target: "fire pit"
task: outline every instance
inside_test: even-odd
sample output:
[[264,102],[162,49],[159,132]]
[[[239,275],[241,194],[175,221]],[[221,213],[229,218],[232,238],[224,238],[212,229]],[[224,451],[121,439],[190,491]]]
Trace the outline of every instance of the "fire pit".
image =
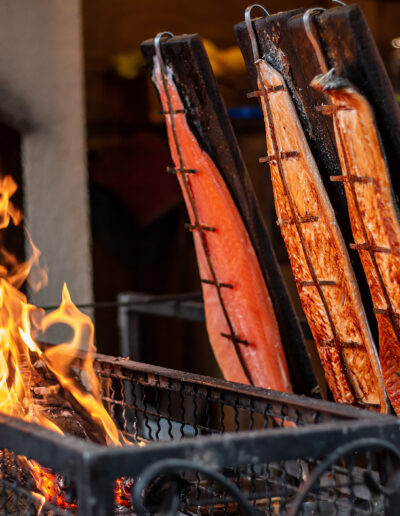
[[[61,436],[47,429],[4,415],[0,415],[0,436],[3,449],[0,459],[0,513],[5,514],[35,514],[52,515],[80,514],[84,515],[141,514],[141,503],[132,504],[132,489],[146,507],[146,513],[179,514],[248,514],[294,514],[296,502],[305,514],[389,514],[396,513],[396,471],[398,475],[400,434],[398,419],[317,400],[273,392],[97,354],[94,366],[102,386],[102,398],[107,410],[132,446],[109,448],[67,435]],[[42,482],[48,482],[48,497],[45,501],[21,455],[41,465]]]

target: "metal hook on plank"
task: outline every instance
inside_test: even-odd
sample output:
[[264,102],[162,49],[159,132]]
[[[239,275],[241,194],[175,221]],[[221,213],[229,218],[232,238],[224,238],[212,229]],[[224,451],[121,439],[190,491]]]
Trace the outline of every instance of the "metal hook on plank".
[[318,13],[320,14],[327,9],[319,7],[308,9],[303,16],[303,21],[305,29],[306,34],[315,51],[318,62],[321,68],[322,73],[328,73],[328,65],[325,57],[322,51],[321,45],[318,37],[316,34],[316,29],[314,21],[312,17]]
[[161,50],[161,39],[167,37],[168,39],[175,36],[172,32],[165,31],[157,34],[154,40],[155,53],[159,62],[162,74],[164,74],[165,69],[164,64],[163,58]]
[[260,58],[257,40],[256,34],[255,33],[251,16],[251,11],[257,7],[262,10],[265,16],[269,16],[269,12],[260,4],[254,4],[246,8],[245,13],[245,20],[247,29],[251,43],[254,59],[256,62]]

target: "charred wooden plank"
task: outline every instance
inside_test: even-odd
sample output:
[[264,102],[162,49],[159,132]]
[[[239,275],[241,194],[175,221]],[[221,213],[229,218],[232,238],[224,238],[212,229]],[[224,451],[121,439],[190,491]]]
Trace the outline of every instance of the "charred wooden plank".
[[[359,251],[369,285],[378,321],[381,365],[386,388],[396,413],[400,415],[400,382],[397,374],[400,364],[400,327],[398,314],[400,310],[400,225],[394,199],[385,158],[382,151],[373,113],[369,102],[349,81],[338,77],[332,72],[316,77],[312,84],[329,95],[333,105],[346,105],[350,109],[337,111],[333,117],[338,148],[344,175],[348,180],[345,185],[349,213],[355,241],[360,242],[351,246]],[[358,176],[353,174],[372,181],[356,181]]]
[[[329,386],[337,402],[356,405],[366,404],[384,413],[387,409],[386,396],[377,354],[372,340],[345,244],[336,223],[331,205],[308,146],[292,101],[286,88],[281,89],[281,93],[272,95],[267,93],[273,86],[285,84],[282,75],[263,59],[257,59],[258,81],[263,92],[262,103],[266,127],[267,145],[278,158],[270,165],[276,210],[279,218],[293,220],[294,224],[281,226],[282,235],[284,239],[304,310],[314,337]],[[298,148],[298,155],[295,163],[281,158],[280,147],[282,143],[290,148]],[[306,215],[311,213],[319,218],[312,224],[299,224],[299,215]],[[372,247],[374,253],[383,249]]]
[[[347,211],[347,203],[344,188],[340,181],[332,181],[331,178],[342,175],[340,163],[336,148],[333,124],[330,116],[326,116],[319,106],[327,103],[326,96],[310,86],[312,79],[317,75],[323,72],[313,47],[307,36],[303,20],[305,9],[298,9],[257,19],[253,23],[261,54],[283,77],[293,100],[309,145],[321,175],[324,185],[332,204],[336,218],[345,242],[351,242],[353,238]],[[361,40],[372,39],[364,25],[364,32],[360,36],[358,28],[367,23],[348,21],[354,17],[359,20],[364,17],[358,5],[330,9],[315,17],[323,40],[323,48],[339,45],[342,50],[333,54],[338,62],[348,49],[342,40],[343,31],[352,32],[347,38],[362,51],[362,45],[356,42],[359,36]],[[374,340],[378,342],[378,332],[369,290],[358,253],[351,253],[350,258]],[[256,70],[245,22],[235,25],[235,33],[246,63],[253,89],[257,90]],[[324,36],[324,31],[328,32],[328,26],[331,19],[341,19],[336,24],[335,30],[329,29],[329,38]],[[375,63],[376,59],[370,43],[366,49]],[[361,65],[353,60],[352,66],[357,67]],[[328,65],[337,64],[328,59]],[[369,62],[366,56],[362,61]],[[347,59],[351,60],[348,54]]]
[[[243,220],[253,245],[269,291],[278,321],[295,392],[309,394],[316,384],[305,348],[303,335],[278,265],[269,235],[261,216],[254,192],[221,97],[207,57],[199,37],[195,35],[173,37],[161,43],[165,63],[173,70],[175,82],[185,106],[187,121],[198,142],[217,165]],[[150,39],[141,45],[149,70],[153,71],[154,41]]]

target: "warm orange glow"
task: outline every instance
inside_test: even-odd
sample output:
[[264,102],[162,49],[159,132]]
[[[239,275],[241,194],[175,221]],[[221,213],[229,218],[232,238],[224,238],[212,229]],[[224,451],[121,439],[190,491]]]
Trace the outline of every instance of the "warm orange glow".
[[[125,441],[102,404],[100,384],[93,367],[96,350],[94,343],[94,327],[89,317],[81,313],[72,302],[66,284],[63,289],[61,306],[56,310],[46,315],[43,311],[28,303],[25,295],[18,290],[26,281],[35,290],[46,284],[47,276],[39,265],[40,253],[27,234],[32,250],[32,256],[23,263],[19,264],[14,256],[0,248],[0,412],[41,425],[62,434],[63,430],[47,415],[45,402],[38,403],[34,395],[34,388],[41,388],[50,395],[55,390],[50,386],[44,386],[33,381],[41,378],[34,364],[39,358],[60,385],[55,387],[69,393],[79,405],[80,413],[96,427],[97,435],[104,436],[104,443],[119,446]],[[48,470],[40,466],[34,461],[22,458],[29,467],[39,492],[44,498],[42,506],[46,500],[65,509],[77,507],[73,504],[67,503],[55,476]],[[19,225],[23,217],[10,200],[18,187],[10,176],[0,178],[0,230],[5,231],[11,220],[14,225]],[[41,350],[35,338],[56,324],[66,325],[72,329],[72,337],[70,341]],[[75,366],[79,359],[79,375]]]
[[[78,310],[72,302],[66,285],[64,283],[61,305],[57,310],[45,316],[42,321],[41,330],[45,331],[53,325],[63,323],[73,328],[73,336],[71,341],[49,348],[42,354],[49,368],[55,375],[64,389],[74,396],[79,403],[103,429],[108,444],[121,445],[121,435],[115,424],[102,404],[100,392],[100,384],[93,368],[93,362],[96,351],[94,344],[94,328],[90,318]],[[72,372],[72,368],[77,356],[83,356],[81,368],[83,376],[78,382]]]
[[120,506],[129,507],[131,506],[130,491],[133,485],[133,481],[129,479],[128,480],[123,477],[123,478],[117,480],[115,484],[115,488],[114,492],[116,504]]
[[40,467],[34,460],[28,460],[27,462],[30,467],[31,474],[35,481],[38,489],[43,495],[43,505],[45,501],[49,501],[54,505],[56,505],[63,509],[76,509],[77,505],[74,503],[68,503],[65,498],[65,496],[57,482],[56,477],[48,469]]

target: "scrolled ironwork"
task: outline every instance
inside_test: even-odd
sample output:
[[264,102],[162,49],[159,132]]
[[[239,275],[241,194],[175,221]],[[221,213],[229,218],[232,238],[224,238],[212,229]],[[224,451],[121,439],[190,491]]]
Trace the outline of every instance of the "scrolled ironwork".
[[370,471],[365,471],[363,476],[366,484],[370,490],[377,494],[381,494],[385,496],[392,496],[400,491],[400,449],[396,446],[387,440],[378,438],[361,438],[344,445],[338,447],[325,458],[314,470],[306,482],[301,485],[296,496],[288,508],[287,516],[299,516],[303,504],[314,487],[325,473],[340,460],[354,452],[365,450],[369,451],[378,450],[384,450],[390,452],[395,460],[393,464],[392,470],[386,486],[382,486],[373,476]]
[[[135,511],[138,516],[145,516],[149,513],[143,502],[147,490],[155,479],[165,477],[169,475],[175,475],[180,471],[190,471],[203,474],[220,484],[238,505],[238,511],[245,516],[255,516],[255,511],[240,489],[222,474],[208,466],[183,459],[175,459],[171,458],[158,461],[144,469],[135,483],[132,490],[132,499]],[[175,492],[175,496],[170,500],[170,506],[167,510],[163,507],[163,514],[172,516],[175,515],[179,505],[179,494]]]

